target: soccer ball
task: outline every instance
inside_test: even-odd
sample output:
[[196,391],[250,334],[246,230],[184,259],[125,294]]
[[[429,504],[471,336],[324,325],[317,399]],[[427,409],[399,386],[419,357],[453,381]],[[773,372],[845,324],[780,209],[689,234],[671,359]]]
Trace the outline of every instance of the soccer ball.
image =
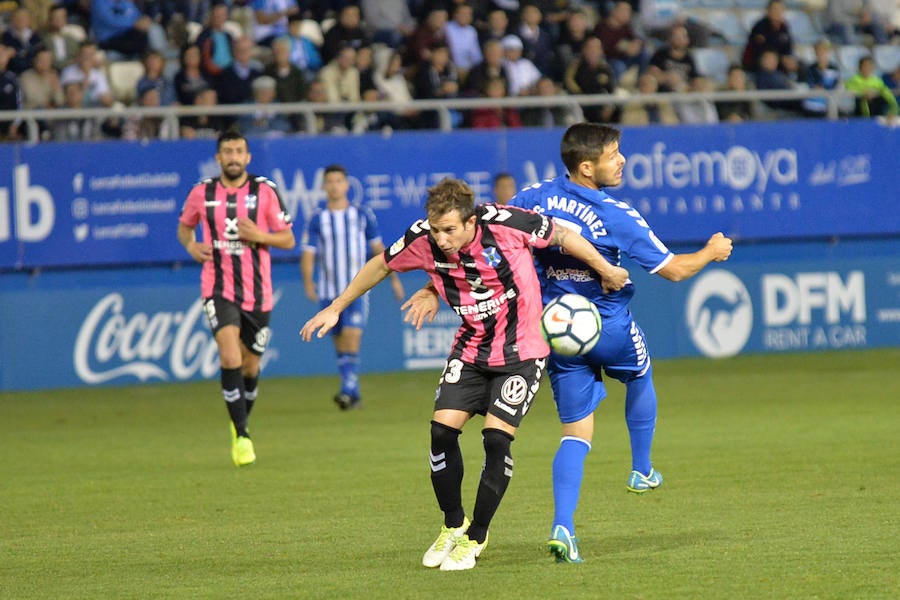
[[572,356],[583,354],[591,350],[600,338],[601,330],[601,318],[594,304],[585,297],[577,294],[567,293],[550,301],[543,310],[541,321],[541,332],[553,352],[561,355]]

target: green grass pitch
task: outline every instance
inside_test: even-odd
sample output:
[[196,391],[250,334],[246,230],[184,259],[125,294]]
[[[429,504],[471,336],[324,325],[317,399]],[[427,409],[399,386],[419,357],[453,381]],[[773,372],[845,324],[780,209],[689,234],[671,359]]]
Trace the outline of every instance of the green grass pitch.
[[[640,498],[624,491],[631,461],[623,415],[623,387],[614,382],[600,410],[577,519],[583,566],[553,564],[544,547],[552,516],[550,465],[560,435],[547,381],[514,442],[515,476],[492,526],[490,544],[473,572],[445,573],[420,567],[421,555],[438,531],[441,518],[430,487],[427,450],[435,371],[363,376],[364,410],[340,413],[331,401],[337,377],[264,379],[251,425],[258,456],[258,464],[238,470],[230,461],[227,417],[216,382],[0,394],[0,439],[3,443],[0,525],[0,599],[249,598],[774,598],[870,599],[899,597],[900,348],[876,351],[659,361],[654,365],[661,408],[653,460],[666,479],[663,487]],[[463,501],[470,512],[481,465],[480,417],[461,436],[466,466]]]

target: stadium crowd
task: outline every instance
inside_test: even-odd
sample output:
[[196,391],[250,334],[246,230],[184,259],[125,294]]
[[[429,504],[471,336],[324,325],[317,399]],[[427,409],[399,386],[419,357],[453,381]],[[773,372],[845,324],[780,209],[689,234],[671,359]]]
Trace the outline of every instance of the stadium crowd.
[[[281,136],[307,131],[304,119],[280,110],[279,103],[310,102],[334,104],[383,100],[405,103],[415,99],[490,98],[600,94],[619,98],[618,104],[581,107],[586,120],[627,125],[730,122],[760,119],[826,116],[826,99],[710,101],[699,95],[696,99],[649,103],[640,98],[647,93],[846,88],[857,97],[854,105],[841,107],[846,115],[897,117],[900,87],[900,0],[635,0],[631,1],[535,0],[65,0],[0,0],[0,110],[143,106],[203,106],[253,104],[254,113],[231,116],[180,116],[176,132],[162,117],[116,116],[100,119],[49,119],[39,124],[41,140],[210,138],[235,120],[248,135]],[[395,110],[317,113],[316,131],[338,133],[439,127],[437,111],[410,108]],[[450,112],[454,128],[565,126],[576,118],[562,103],[547,107],[478,108]],[[26,120],[0,121],[0,141],[27,139]]]

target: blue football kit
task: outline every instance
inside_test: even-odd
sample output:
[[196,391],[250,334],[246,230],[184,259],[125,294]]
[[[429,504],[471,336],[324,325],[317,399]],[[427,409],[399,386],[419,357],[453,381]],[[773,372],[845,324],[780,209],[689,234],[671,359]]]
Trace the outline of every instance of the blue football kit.
[[[631,442],[633,469],[644,474],[651,473],[650,453],[657,415],[657,399],[652,380],[652,370],[644,333],[635,321],[628,306],[636,288],[630,280],[619,292],[607,293],[603,291],[599,275],[579,260],[564,253],[559,246],[534,251],[535,264],[541,285],[544,304],[565,293],[576,293],[589,298],[597,307],[602,319],[601,338],[591,351],[583,355],[567,357],[551,353],[548,364],[548,372],[561,423],[574,423],[592,414],[607,393],[602,378],[603,373],[626,384],[625,414]],[[558,226],[568,227],[590,241],[605,259],[618,266],[623,252],[648,272],[656,273],[672,260],[674,254],[657,238],[648,224],[636,209],[611,197],[604,190],[594,190],[575,184],[565,175],[534,184],[518,192],[509,204],[541,213],[554,219]],[[577,502],[584,459],[591,446],[587,440],[564,437],[554,461],[555,522],[574,532],[573,515]]]

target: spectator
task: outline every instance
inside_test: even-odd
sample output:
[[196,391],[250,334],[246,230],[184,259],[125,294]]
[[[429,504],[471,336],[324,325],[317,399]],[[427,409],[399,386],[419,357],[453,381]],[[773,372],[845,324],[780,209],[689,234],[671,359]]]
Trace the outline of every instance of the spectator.
[[50,8],[48,17],[47,28],[42,37],[41,44],[51,52],[53,66],[58,72],[75,60],[78,53],[80,42],[70,35],[63,33],[63,28],[68,22],[68,12],[64,4],[56,4]]
[[529,60],[523,57],[523,44],[517,36],[509,35],[504,38],[501,43],[504,53],[504,64],[508,77],[508,90],[510,96],[523,96],[530,95],[542,75],[535,65]]
[[[16,73],[9,68],[9,64],[16,54],[15,49],[0,45],[0,111],[17,111],[22,109],[22,96]],[[0,121],[0,141],[15,140],[20,138],[21,130],[21,122],[18,118],[12,121]]]
[[894,39],[900,36],[900,29],[898,29],[898,6],[896,0],[869,0],[867,4],[869,20],[863,19],[863,31],[872,35],[876,44],[896,43],[900,40]]
[[522,5],[520,22],[516,30],[523,44],[523,57],[531,61],[542,74],[556,78],[555,42],[550,32],[543,23],[543,14],[540,8],[532,2]]
[[[478,129],[517,128],[522,126],[520,115],[517,109],[513,107],[479,107],[471,110],[471,128]],[[484,97],[491,99],[500,99],[506,97],[506,81],[500,77],[490,79],[485,83],[484,92]]]
[[24,8],[19,8],[12,13],[8,27],[0,36],[0,43],[13,51],[13,56],[8,62],[7,68],[17,75],[30,68],[37,50],[41,47],[41,39],[38,33],[31,28],[31,14]]
[[[574,121],[568,108],[561,106],[555,105],[543,107],[533,107],[521,109],[522,123],[524,127],[544,127],[548,128],[568,126]],[[535,89],[535,95],[544,98],[554,98],[564,95],[555,81],[548,77],[544,76],[538,82]]]
[[712,81],[702,77],[691,79],[687,89],[689,93],[697,94],[689,99],[676,102],[674,106],[680,123],[685,124],[717,124],[719,119],[715,104],[710,100],[699,95],[713,92],[715,87]]
[[255,21],[253,32],[255,44],[259,46],[270,47],[273,40],[288,34],[288,18],[301,14],[296,0],[252,0],[251,4]]
[[325,33],[321,53],[322,62],[327,65],[340,53],[341,48],[348,45],[355,49],[371,44],[362,26],[360,8],[354,4],[346,4],[340,10],[337,22]]
[[892,91],[896,99],[900,102],[900,64],[898,64],[896,68],[891,72],[884,74],[882,78],[887,88]]
[[[129,141],[164,140],[173,138],[173,132],[169,130],[168,122],[160,116],[150,116],[130,115],[125,121],[122,127],[122,139]],[[148,81],[138,88],[137,104],[141,107],[156,108],[160,106],[160,96],[158,87],[152,82]]]
[[[199,115],[182,117],[179,122],[180,134],[183,139],[216,139],[225,128],[226,120],[221,117],[204,113]],[[197,91],[194,97],[194,105],[211,107],[218,105],[217,95],[214,88],[209,87]]]
[[[304,102],[307,98],[309,83],[305,74],[295,65],[291,61],[291,38],[278,38],[272,44],[273,62],[265,68],[264,74],[270,77],[276,82],[275,89],[275,100],[280,103],[291,103]],[[292,114],[288,117],[294,131],[302,130],[302,115]]]
[[486,82],[491,79],[500,78],[506,83],[508,93],[509,78],[504,63],[504,53],[501,41],[490,39],[484,43],[483,50],[484,60],[470,71],[465,81],[462,95],[468,97],[477,97],[483,95]]
[[[811,90],[819,89],[830,90],[837,89],[841,82],[840,70],[832,58],[832,50],[830,41],[822,39],[814,45],[815,57],[815,62],[806,69],[806,82]],[[815,97],[802,100],[802,107],[805,114],[814,117],[825,117],[827,113],[827,99],[822,97]]]
[[202,56],[199,46],[195,44],[186,46],[182,49],[180,57],[180,68],[176,73],[173,79],[173,85],[176,102],[181,105],[188,106],[194,105],[198,94],[212,87],[211,83],[201,69]]
[[411,14],[406,0],[361,0],[362,17],[364,21],[372,31],[372,42],[377,43],[382,43],[393,49],[399,48],[404,42],[406,38],[414,32],[416,23]]
[[560,29],[556,49],[557,73],[565,73],[566,67],[575,61],[581,53],[584,42],[591,34],[587,14],[582,10],[574,10],[569,13],[568,17]]
[[617,1],[613,6],[608,15],[597,25],[593,34],[601,40],[607,59],[615,74],[618,81],[622,81],[623,74],[630,69],[634,69],[634,76],[632,81],[636,82],[637,75],[646,68],[649,56],[646,51],[644,40],[636,33],[631,23],[633,14],[631,4],[625,1]]
[[263,70],[260,64],[252,57],[254,46],[252,39],[247,36],[242,36],[233,43],[233,63],[222,72],[216,83],[217,96],[221,104],[240,104],[252,101],[252,81],[263,74]]
[[364,46],[357,51],[355,61],[356,68],[359,72],[360,84],[360,96],[363,101],[377,101],[378,97],[378,92],[374,80],[374,52],[372,46]]
[[478,28],[479,41],[482,48],[488,40],[492,40],[501,41],[503,37],[509,34],[509,18],[504,10],[497,8],[488,12],[486,20],[482,27]]
[[[57,119],[52,122],[52,140],[57,141],[86,141],[96,139],[99,133],[99,128],[95,119],[91,118],[70,118],[68,119]],[[64,108],[71,109],[82,109],[86,107],[83,102],[84,94],[83,86],[81,82],[74,81],[63,84]]]
[[225,31],[224,26],[229,16],[229,7],[223,3],[218,3],[213,5],[210,11],[207,25],[198,36],[196,42],[201,51],[201,67],[204,74],[214,86],[218,84],[223,72],[231,66],[234,60],[232,50],[233,41],[229,33]]
[[[419,99],[449,99],[459,97],[459,78],[457,70],[451,61],[448,45],[437,43],[430,49],[428,61],[422,64],[417,70],[414,81],[414,98]],[[439,117],[437,111],[422,111],[420,126],[427,129],[436,129],[440,127]],[[461,123],[462,117],[460,113],[453,111],[450,116],[454,121],[451,125],[455,127]]]
[[691,17],[677,0],[641,0],[639,8],[639,26],[649,36],[661,42],[667,42],[671,31],[674,26],[681,26],[685,28],[695,47],[707,47],[712,31],[705,24]]
[[291,63],[302,72],[308,81],[313,80],[322,66],[322,60],[317,47],[313,41],[302,35],[302,26],[303,20],[298,14],[289,18],[289,31],[287,39],[289,43],[289,58]]
[[291,132],[292,127],[289,121],[274,104],[276,97],[276,81],[271,77],[263,75],[255,79],[252,84],[253,103],[256,109],[254,113],[241,115],[238,120],[239,127],[245,136],[255,136],[271,138],[276,137],[281,137]]
[[481,49],[479,44],[477,31],[473,25],[473,7],[465,3],[456,5],[452,13],[452,17],[445,27],[447,44],[450,51],[451,60],[458,70],[460,79],[464,79],[469,70],[483,60]]
[[[716,106],[720,122],[736,123],[754,120],[757,111],[754,100],[726,100],[717,102]],[[727,81],[721,91],[736,92],[745,92],[749,90],[746,73],[740,65],[731,65],[728,70]]]
[[[357,51],[353,46],[348,44],[343,47],[335,58],[321,69],[318,78],[324,89],[326,102],[330,104],[357,103],[361,101],[360,80],[359,72],[356,66],[356,55]],[[336,113],[332,118],[340,120],[340,125],[349,130],[353,125],[354,114],[350,112]]]
[[69,83],[81,83],[82,104],[86,107],[108,107],[112,105],[113,99],[108,80],[104,72],[100,67],[100,61],[97,55],[97,44],[91,41],[84,41],[81,46],[75,62],[64,69],[60,75],[61,84],[65,87]]
[[127,58],[131,58],[143,55],[149,48],[149,34],[153,21],[147,16],[142,14],[132,0],[91,0],[91,28],[100,48],[104,50],[115,52]]
[[137,83],[138,90],[145,86],[150,85],[156,88],[158,92],[158,98],[149,101],[156,101],[158,106],[167,106],[173,104],[176,100],[173,82],[164,76],[165,60],[163,56],[159,52],[153,51],[148,51],[143,58],[144,74]]
[[690,41],[687,29],[683,26],[677,25],[672,27],[669,38],[669,44],[655,52],[649,62],[648,71],[659,81],[659,92],[665,92],[680,91],[693,80],[700,76],[695,63],[689,51]]
[[896,8],[895,0],[890,0],[885,3],[889,11],[885,14],[881,14],[881,3],[873,0],[828,0],[825,11],[824,18],[826,24],[825,32],[841,45],[856,44],[861,43],[859,35],[869,35],[876,44],[888,43],[889,38],[888,29],[892,28],[891,21],[892,11]]
[[679,124],[679,119],[672,104],[665,100],[654,102],[641,101],[640,97],[658,93],[658,82],[652,74],[644,73],[638,77],[637,85],[638,99],[632,102],[626,103],[622,109],[621,125],[648,125],[652,124],[667,125]]
[[[399,103],[410,103],[413,99],[409,83],[403,72],[403,62],[402,55],[394,50],[386,62],[384,68],[375,72],[373,78],[381,100]],[[402,108],[393,111],[385,116],[386,124],[393,129],[410,129],[416,126],[419,112],[411,108]]]
[[409,40],[407,46],[404,64],[414,66],[421,64],[428,61],[431,47],[437,44],[446,45],[446,26],[448,19],[448,11],[440,6],[429,11],[424,21],[418,25]]
[[[566,89],[569,93],[579,95],[592,95],[596,94],[613,95],[616,89],[616,82],[614,72],[605,60],[602,42],[597,38],[592,36],[585,41],[580,57],[568,68],[565,78]],[[620,109],[615,105],[594,105],[581,107],[586,121],[600,123],[610,123],[619,121]]]
[[856,95],[856,115],[864,117],[881,116],[887,116],[891,122],[896,120],[898,113],[898,102],[894,94],[884,81],[875,71],[874,59],[870,56],[863,56],[858,62],[858,72],[845,83],[846,89]]
[[[758,69],[756,73],[756,87],[760,90],[789,90],[794,89],[795,85],[785,73],[779,69],[779,53],[773,49],[765,49],[759,59]],[[801,103],[796,100],[767,100],[762,103],[776,110],[788,111],[786,116],[793,116],[801,111]]]
[[783,0],[769,0],[766,10],[765,16],[755,23],[748,37],[748,41],[742,57],[743,67],[750,72],[756,72],[759,68],[760,58],[764,50],[774,50],[779,58],[779,69],[789,76],[792,81],[798,81],[800,77],[799,68],[799,63],[793,55],[793,42],[785,15],[786,8]]
[[64,103],[63,91],[58,74],[52,65],[52,53],[46,49],[39,49],[34,57],[32,68],[19,75],[19,82],[23,97],[23,105],[25,109],[47,109],[59,107]]

